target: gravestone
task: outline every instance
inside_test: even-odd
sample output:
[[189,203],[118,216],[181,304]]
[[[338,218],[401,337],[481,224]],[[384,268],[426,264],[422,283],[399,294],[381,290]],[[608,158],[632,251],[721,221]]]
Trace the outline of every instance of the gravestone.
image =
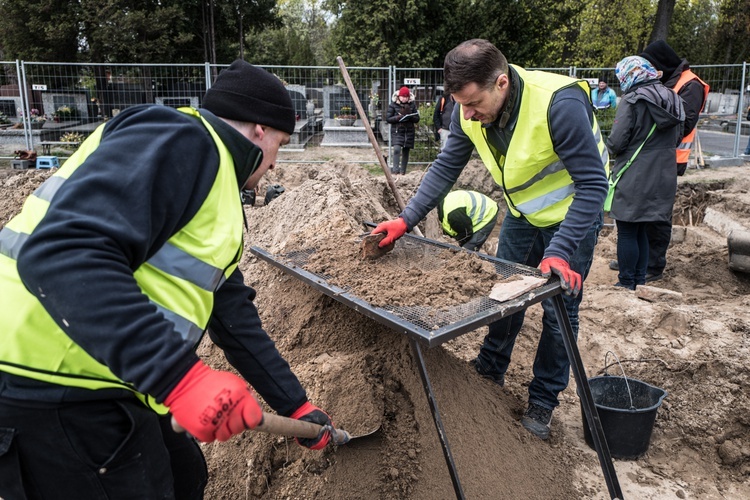
[[341,114],[341,108],[347,106],[351,108],[353,114],[355,107],[354,102],[345,87],[336,85],[332,86],[323,86],[323,115],[324,119],[332,119],[337,115]]
[[353,126],[341,126],[338,120],[332,119],[325,119],[323,127],[324,137],[319,146],[344,147],[372,147],[365,128],[360,119],[356,120]]
[[722,94],[717,92],[709,92],[703,111],[703,113],[709,114],[713,114],[718,112]]
[[718,114],[733,114],[737,112],[739,101],[739,94],[735,94],[723,93],[721,97],[719,105]]
[[0,113],[4,114],[7,117],[12,119],[15,118],[20,118],[18,111],[23,109],[22,107],[23,103],[21,97],[9,96],[5,96],[0,99]]
[[52,116],[61,106],[68,106],[76,113],[70,118],[78,120],[83,119],[85,120],[89,118],[88,107],[89,103],[85,92],[72,92],[68,93],[62,92],[42,92],[42,102],[45,113]]
[[199,97],[195,96],[163,96],[161,97],[156,97],[154,102],[158,105],[162,105],[175,108],[184,107],[188,107],[199,108]]
[[290,145],[298,149],[301,145],[303,147],[310,139],[314,132],[312,128],[314,121],[314,117],[308,117],[306,90],[304,85],[300,85],[290,84],[286,88],[292,101],[294,111],[297,119],[295,125],[295,129],[290,138]]
[[289,85],[286,87],[292,101],[293,107],[296,114],[300,119],[307,118],[306,104],[307,100],[305,86],[299,85]]

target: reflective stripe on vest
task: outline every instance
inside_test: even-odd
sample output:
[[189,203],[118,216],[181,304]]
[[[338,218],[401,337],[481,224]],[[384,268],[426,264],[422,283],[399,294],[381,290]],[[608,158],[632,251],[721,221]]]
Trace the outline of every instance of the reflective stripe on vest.
[[[78,168],[97,168],[83,162],[99,146],[105,124],[96,129],[64,165],[26,200],[23,210],[0,231],[0,287],[3,291],[0,318],[0,329],[3,339],[0,343],[0,370],[53,384],[94,389],[118,387],[132,390],[143,401],[160,413],[166,412],[166,408],[156,404],[150,396],[138,393],[131,385],[118,379],[108,368],[98,362],[77,345],[57,326],[39,301],[26,290],[18,275],[16,261],[27,239],[46,212],[50,203],[67,178]],[[146,262],[135,271],[134,276],[140,288],[156,308],[191,347],[199,341],[213,311],[213,293],[237,267],[242,251],[243,210],[232,157],[212,127],[194,109],[181,107],[180,111],[201,121],[213,138],[219,154],[219,166],[214,183],[197,214]]]
[[440,222],[444,232],[450,236],[455,236],[458,234],[452,227],[448,221],[448,214],[453,211],[460,208],[466,211],[472,222],[473,232],[476,232],[488,224],[496,216],[498,209],[497,204],[490,198],[483,194],[471,191],[458,190],[448,193],[443,202],[443,216]]
[[[697,125],[688,134],[684,136],[676,151],[676,159],[677,163],[687,163],[689,158],[690,153],[697,131]],[[702,83],[704,94],[703,104],[699,113],[703,108],[707,99],[710,89],[709,85],[702,80],[690,70],[688,69],[681,73],[680,77],[672,89],[679,94],[679,93],[685,85],[691,81],[696,80]]]
[[[554,151],[548,118],[550,105],[556,93],[563,89],[578,85],[589,97],[589,87],[587,82],[540,71],[528,71],[513,65],[523,83],[523,88],[518,120],[505,156],[496,157],[488,141],[486,130],[479,121],[466,120],[462,109],[460,115],[462,129],[471,140],[496,183],[502,187],[509,210],[516,217],[524,217],[535,227],[547,227],[560,223],[564,218],[573,199],[574,185],[566,169]],[[609,156],[597,121],[594,115],[591,130],[597,145],[603,168],[608,173]]]

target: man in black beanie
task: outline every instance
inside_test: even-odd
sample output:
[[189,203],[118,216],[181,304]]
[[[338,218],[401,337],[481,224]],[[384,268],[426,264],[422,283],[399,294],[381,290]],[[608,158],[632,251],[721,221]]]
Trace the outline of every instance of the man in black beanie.
[[[263,416],[255,390],[277,414],[323,425],[317,438],[297,440],[303,446],[318,450],[329,444],[332,426],[329,416],[308,401],[306,392],[263,328],[254,303],[256,291],[246,285],[238,266],[242,254],[244,213],[239,191],[254,188],[263,174],[273,166],[279,148],[288,142],[296,121],[291,99],[279,78],[239,59],[221,73],[205,96],[202,110],[149,105],[130,107],[94,131],[73,156],[30,196],[21,213],[0,230],[0,433],[5,452],[0,463],[0,498],[202,498],[207,479],[206,463],[197,442],[224,441],[261,423]],[[240,375],[207,366],[194,351],[206,331]]]
[[[640,55],[652,63],[657,70],[662,72],[661,81],[665,86],[674,90],[682,99],[685,113],[684,130],[684,136],[676,151],[677,161],[677,170],[676,175],[681,176],[685,173],[691,149],[696,136],[696,128],[700,113],[704,106],[709,92],[709,85],[703,81],[691,71],[687,60],[679,57],[673,49],[663,40],[658,40],[648,45]],[[646,277],[647,283],[661,279],[666,265],[666,254],[671,238],[672,226],[671,221],[648,223],[646,231],[649,243],[649,260]],[[617,261],[611,261],[610,268],[617,269]]]

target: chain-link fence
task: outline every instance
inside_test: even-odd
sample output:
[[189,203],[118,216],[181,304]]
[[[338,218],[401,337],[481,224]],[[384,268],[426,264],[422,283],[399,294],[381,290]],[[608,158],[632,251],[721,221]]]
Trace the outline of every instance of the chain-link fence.
[[[53,154],[65,159],[82,140],[98,126],[127,107],[142,104],[201,107],[202,97],[224,65],[122,64],[84,64],[4,61],[0,66],[0,158],[11,158],[15,149],[36,149],[41,154]],[[338,67],[300,66],[264,66],[282,80],[291,96],[297,116],[297,125],[288,149],[293,150],[331,146],[372,148],[362,120],[368,120],[386,157],[390,149],[389,127],[385,120],[385,113],[394,93],[403,85],[409,86],[415,96],[421,119],[417,126],[416,143],[409,160],[416,164],[428,164],[437,156],[439,144],[433,124],[434,105],[443,92],[443,70],[434,68],[352,67],[348,71],[366,116],[357,116],[356,108]],[[750,88],[745,63],[734,65],[702,65],[691,68],[712,88],[700,123],[715,122],[715,129],[734,139],[731,149],[718,152],[722,156],[738,156],[743,123]],[[604,78],[616,93],[620,94],[613,68],[535,68],[589,80],[593,89],[599,78]],[[612,116],[597,112],[605,134],[611,125]],[[749,125],[745,120],[745,134]]]

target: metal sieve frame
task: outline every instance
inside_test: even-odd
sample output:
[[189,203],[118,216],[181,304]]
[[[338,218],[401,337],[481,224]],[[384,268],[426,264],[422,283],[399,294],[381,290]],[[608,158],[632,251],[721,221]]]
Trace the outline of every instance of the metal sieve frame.
[[[562,295],[562,288],[558,278],[554,277],[546,284],[509,301],[498,302],[488,298],[482,298],[494,303],[492,307],[483,313],[478,313],[434,330],[425,329],[408,321],[391,311],[375,307],[344,289],[328,283],[326,278],[303,269],[305,264],[315,250],[291,252],[281,256],[275,256],[257,247],[250,247],[251,253],[307,283],[325,294],[380,323],[407,334],[419,367],[419,371],[446,459],[458,498],[464,498],[442,424],[419,344],[420,339],[430,347],[439,345],[460,335],[524,309],[547,298],[552,298],[552,305],[561,328],[562,338],[569,361],[572,374],[580,390],[579,397],[611,499],[623,498],[622,492],[589,385]],[[505,277],[515,274],[541,276],[540,272],[536,269],[477,253],[480,258],[492,262],[499,274]],[[441,251],[447,248],[456,251],[469,251],[464,249],[408,234],[398,240],[397,245],[417,247]],[[472,299],[469,304],[479,299]]]
[[[401,306],[376,307],[342,287],[329,283],[330,276],[310,272],[305,267],[309,258],[316,250],[291,251],[282,255],[273,255],[258,247],[251,247],[250,252],[285,272],[294,276],[316,289],[372,319],[395,330],[418,339],[433,347],[507,316],[560,293],[561,289],[559,280],[554,278],[546,284],[509,301],[499,302],[484,296],[474,298],[467,302],[456,306],[437,309],[420,306],[407,307]],[[396,243],[397,248],[409,252],[422,252],[422,258],[436,260],[437,255],[447,249],[456,252],[469,252],[494,265],[500,279],[516,274],[540,277],[541,273],[536,269],[414,235],[406,234]]]

